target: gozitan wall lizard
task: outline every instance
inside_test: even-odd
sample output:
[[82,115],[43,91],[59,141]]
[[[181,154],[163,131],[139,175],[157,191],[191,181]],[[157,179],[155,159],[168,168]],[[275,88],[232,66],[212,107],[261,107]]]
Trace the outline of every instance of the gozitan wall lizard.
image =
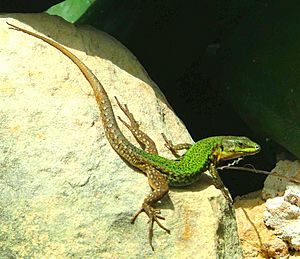
[[[119,155],[133,166],[139,169],[147,176],[151,191],[145,198],[141,208],[134,216],[131,220],[132,224],[141,212],[145,212],[149,218],[149,242],[152,249],[153,225],[155,221],[161,228],[170,233],[170,231],[161,224],[159,219],[165,219],[160,214],[159,210],[153,207],[154,203],[161,199],[169,192],[169,186],[182,186],[189,185],[199,180],[202,173],[208,169],[217,188],[221,189],[225,197],[232,203],[232,199],[228,191],[224,186],[217,172],[216,166],[218,162],[255,154],[260,151],[260,146],[256,143],[245,137],[231,136],[223,136],[209,137],[201,140],[193,144],[184,144],[174,145],[163,135],[166,145],[178,159],[172,160],[159,156],[154,141],[139,129],[139,125],[129,111],[126,105],[122,106],[117,99],[118,105],[129,119],[129,124],[119,118],[131,131],[134,136],[141,145],[142,149],[135,146],[129,142],[120,130],[115,117],[110,100],[103,86],[90,69],[73,54],[63,46],[48,38],[18,27],[7,22],[14,30],[23,32],[32,36],[40,39],[56,48],[73,61],[89,82],[93,90],[100,112],[101,118],[107,139],[112,147]],[[180,156],[176,152],[182,149],[187,149],[184,155]]]

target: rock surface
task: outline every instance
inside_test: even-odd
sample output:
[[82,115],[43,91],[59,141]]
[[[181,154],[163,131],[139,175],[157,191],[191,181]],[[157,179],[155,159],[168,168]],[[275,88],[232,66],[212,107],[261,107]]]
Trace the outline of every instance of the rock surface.
[[263,215],[266,207],[265,203],[261,198],[261,192],[257,192],[246,195],[235,201],[235,206],[237,218],[238,228],[240,238],[244,253],[244,259],[256,258],[260,259],[267,258],[289,258],[288,247],[286,243],[276,236],[274,232],[266,227],[263,220]]
[[300,165],[300,161],[279,161],[271,173],[283,176],[284,177],[269,175],[266,180],[262,191],[244,196],[235,202],[239,234],[244,253],[245,258],[299,258],[300,254],[300,189],[299,185]]
[[[293,181],[290,181],[286,178],[270,175],[265,182],[263,192],[263,197],[270,197],[266,203],[266,210],[264,214],[264,221],[267,226],[273,228],[277,236],[288,243],[289,247],[297,251],[300,251],[300,184],[296,182],[300,179],[300,161],[289,161],[287,160],[278,162],[276,166],[271,172],[290,178]],[[276,193],[279,197],[275,197]]]
[[[117,96],[122,103],[126,103],[144,130],[156,141],[160,154],[173,158],[163,145],[162,132],[176,143],[192,141],[186,129],[167,104],[163,96],[133,55],[118,42],[106,34],[89,28],[76,28],[60,19],[43,14],[35,15],[0,15],[1,54],[0,59],[0,242],[0,258],[195,258],[241,258],[234,213],[228,206],[220,191],[215,188],[205,173],[200,182],[188,188],[173,189],[160,206],[166,219],[164,225],[171,229],[170,236],[156,226],[154,230],[154,254],[150,248],[147,238],[147,219],[145,215],[140,216],[134,225],[130,225],[130,218],[140,207],[143,199],[149,191],[146,177],[126,165],[111,148],[105,138],[96,104],[89,85],[75,65],[57,50],[41,41],[19,32],[9,30],[6,21],[30,30],[47,35],[67,47],[92,69],[106,88],[117,115],[124,116],[116,106],[113,96]],[[121,129],[132,142],[137,143],[127,129],[120,124]]]

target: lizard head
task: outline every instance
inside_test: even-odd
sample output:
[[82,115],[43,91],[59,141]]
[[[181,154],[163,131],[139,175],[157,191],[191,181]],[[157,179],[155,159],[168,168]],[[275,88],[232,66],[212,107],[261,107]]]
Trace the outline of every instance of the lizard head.
[[261,148],[258,144],[252,141],[248,138],[246,137],[228,136],[224,136],[221,140],[220,145],[215,149],[214,154],[213,154],[216,160],[219,161],[229,160],[245,156],[252,155],[253,155],[259,152]]

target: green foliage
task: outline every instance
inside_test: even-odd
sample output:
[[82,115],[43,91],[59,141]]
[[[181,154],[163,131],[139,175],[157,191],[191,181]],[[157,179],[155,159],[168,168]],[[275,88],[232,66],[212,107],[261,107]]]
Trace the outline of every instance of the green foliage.
[[87,10],[96,0],[67,0],[63,2],[52,7],[47,10],[47,14],[48,13],[52,15],[57,15],[62,17],[66,20],[72,23],[76,22]]

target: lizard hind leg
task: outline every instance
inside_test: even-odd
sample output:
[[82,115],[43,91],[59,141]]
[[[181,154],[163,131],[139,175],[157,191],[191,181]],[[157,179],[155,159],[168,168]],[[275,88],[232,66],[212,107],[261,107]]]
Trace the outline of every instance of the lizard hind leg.
[[149,153],[155,154],[159,154],[158,153],[155,142],[144,132],[139,128],[139,123],[135,120],[133,115],[129,110],[126,104],[122,106],[116,96],[115,98],[116,100],[118,105],[130,121],[130,125],[118,116],[118,119],[131,131],[135,138],[138,142],[143,150]]
[[153,227],[155,221],[161,229],[165,230],[170,235],[170,230],[163,226],[159,220],[159,219],[164,220],[165,218],[160,215],[160,209],[155,209],[152,205],[156,202],[164,197],[168,193],[169,189],[167,181],[167,176],[161,173],[152,167],[148,166],[145,171],[148,178],[149,184],[152,190],[150,194],[147,195],[143,202],[142,207],[132,218],[131,223],[134,223],[136,219],[140,213],[145,212],[149,219],[149,226],[148,239],[150,245],[153,251],[154,249],[152,242],[153,236]]

